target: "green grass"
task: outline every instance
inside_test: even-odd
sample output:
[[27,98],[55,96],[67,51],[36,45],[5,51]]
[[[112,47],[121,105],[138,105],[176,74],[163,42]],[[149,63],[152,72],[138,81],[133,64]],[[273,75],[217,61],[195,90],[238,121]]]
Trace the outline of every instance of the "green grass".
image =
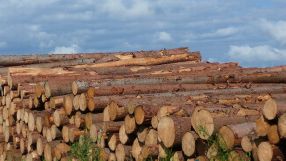
[[159,158],[159,161],[171,161],[171,159],[174,154],[173,150],[169,148],[164,148],[166,155],[166,157],[164,158]]
[[92,141],[89,137],[85,136],[81,136],[78,142],[73,143],[71,146],[71,157],[78,159],[81,161],[100,161],[102,160],[100,157],[101,151],[102,149],[97,147],[96,143],[92,142]]
[[[227,145],[225,141],[222,136],[218,133],[216,133],[210,136],[209,135],[206,131],[204,127],[202,126],[200,126],[199,129],[199,133],[203,135],[208,137],[207,144],[209,149],[212,146],[214,146],[216,151],[216,155],[212,156],[213,157],[209,160],[229,161],[229,159],[230,155],[233,150],[227,148]],[[251,153],[245,153],[245,154],[248,158],[252,158]],[[241,161],[244,161],[242,158]]]

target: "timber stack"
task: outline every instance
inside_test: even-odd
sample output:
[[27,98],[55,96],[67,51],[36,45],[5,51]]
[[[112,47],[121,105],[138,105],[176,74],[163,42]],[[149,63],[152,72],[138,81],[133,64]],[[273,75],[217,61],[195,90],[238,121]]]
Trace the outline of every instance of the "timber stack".
[[202,161],[212,160],[221,161],[245,160],[266,161],[274,161],[285,160],[286,116],[286,66],[280,66],[264,68],[244,68],[233,62],[225,63],[213,63],[202,61],[200,52],[192,52],[187,48],[178,48],[153,51],[120,52],[114,53],[92,53],[52,55],[0,56],[0,156],[0,160],[44,160],[48,161],[57,160],[81,160],[73,152],[74,144],[81,144],[81,140],[86,137],[95,149],[100,160],[118,161],[131,160],[141,161],[145,160]]

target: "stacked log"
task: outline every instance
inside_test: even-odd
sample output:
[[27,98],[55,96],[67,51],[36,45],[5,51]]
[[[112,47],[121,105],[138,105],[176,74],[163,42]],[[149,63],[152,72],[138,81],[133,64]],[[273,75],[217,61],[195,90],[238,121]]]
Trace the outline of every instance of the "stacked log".
[[286,129],[286,66],[263,68],[242,68],[236,63],[216,63],[202,62],[199,52],[190,52],[186,47],[168,50],[107,53],[74,54],[68,55],[18,56],[0,57],[0,91],[0,140],[0,160],[42,160],[63,160],[80,159],[73,155],[73,149],[83,136],[88,137],[92,146],[99,150],[97,154],[101,160],[137,160],[141,161],[149,159],[160,160],[258,160],[262,161],[279,160],[284,160]]

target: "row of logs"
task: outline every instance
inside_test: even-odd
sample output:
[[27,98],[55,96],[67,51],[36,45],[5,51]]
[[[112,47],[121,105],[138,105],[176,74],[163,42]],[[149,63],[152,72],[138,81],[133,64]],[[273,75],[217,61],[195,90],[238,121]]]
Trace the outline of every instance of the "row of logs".
[[[135,160],[141,161],[148,160],[203,160],[249,160],[262,161],[285,160],[286,114],[286,70],[285,66],[266,68],[242,68],[236,63],[215,63],[201,62],[198,52],[190,52],[185,48],[168,50],[142,52],[62,55],[9,57],[1,59],[0,63],[5,62],[1,70],[9,73],[0,78],[0,160],[63,160],[80,159],[73,155],[73,148],[84,136],[90,139],[92,146],[99,150],[98,157],[102,160],[116,161]],[[12,59],[19,60],[18,64],[13,63]],[[7,69],[10,65],[16,67]]]

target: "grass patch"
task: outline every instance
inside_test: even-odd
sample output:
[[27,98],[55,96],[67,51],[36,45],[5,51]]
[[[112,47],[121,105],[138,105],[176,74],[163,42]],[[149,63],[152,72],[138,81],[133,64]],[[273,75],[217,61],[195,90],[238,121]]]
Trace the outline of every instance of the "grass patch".
[[101,161],[103,160],[101,156],[102,152],[103,149],[98,147],[96,143],[92,142],[92,140],[87,136],[81,136],[78,142],[73,143],[71,146],[71,157],[75,158],[81,161]]

